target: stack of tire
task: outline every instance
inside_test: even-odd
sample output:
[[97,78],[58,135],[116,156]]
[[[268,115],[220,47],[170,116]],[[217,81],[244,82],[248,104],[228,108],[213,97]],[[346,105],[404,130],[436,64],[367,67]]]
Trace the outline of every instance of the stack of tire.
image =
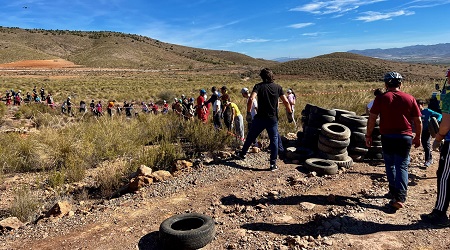
[[373,130],[372,135],[372,144],[364,158],[364,159],[369,160],[378,161],[382,161],[384,160],[382,151],[381,138],[380,130],[379,125],[379,120],[376,120],[376,124]]
[[350,139],[351,133],[349,128],[339,123],[326,123],[322,125],[320,134],[318,140],[318,150],[317,155],[319,158],[333,161],[338,167],[345,168],[350,168],[353,164],[353,160],[348,154],[347,148],[350,144]]
[[367,118],[363,116],[354,115],[350,114],[341,114],[338,119],[339,123],[348,127],[351,131],[350,142],[348,149],[349,156],[355,161],[362,161],[367,153],[368,149],[365,144],[365,136],[367,129]]
[[305,119],[303,126],[303,137],[301,143],[302,146],[310,149],[316,152],[317,148],[317,144],[322,126],[323,124],[330,123],[334,122],[335,120],[336,111],[327,109],[312,105],[308,107],[309,112],[306,113],[307,107],[305,107],[305,112],[302,111],[302,114],[308,114],[308,119]]

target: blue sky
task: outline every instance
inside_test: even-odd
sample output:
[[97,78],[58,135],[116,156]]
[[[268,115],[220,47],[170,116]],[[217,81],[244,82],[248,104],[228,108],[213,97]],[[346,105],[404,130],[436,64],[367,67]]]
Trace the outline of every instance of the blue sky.
[[450,7],[450,0],[391,0],[333,0],[329,1],[309,0],[304,1],[284,0],[260,0],[256,1],[234,0],[158,0],[3,0],[0,9],[0,26],[9,27],[89,31],[113,31],[143,35],[165,42],[199,48],[234,51],[258,58],[272,59],[280,57],[307,58],[329,53],[357,49],[392,48],[414,45],[427,45],[450,42],[450,31],[448,19]]

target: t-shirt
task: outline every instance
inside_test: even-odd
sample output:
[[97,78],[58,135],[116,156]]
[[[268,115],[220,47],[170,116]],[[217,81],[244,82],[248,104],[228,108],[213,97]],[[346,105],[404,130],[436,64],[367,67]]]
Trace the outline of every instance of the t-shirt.
[[414,97],[401,91],[389,91],[376,97],[373,105],[370,111],[371,114],[380,115],[380,132],[382,135],[387,134],[397,134],[412,135],[412,127],[411,122],[413,117],[420,117],[421,113]]
[[235,112],[235,116],[237,116],[241,115],[241,113],[237,105],[238,104],[232,103],[229,104],[229,105],[232,110],[233,108]]
[[258,97],[257,99],[258,111],[255,117],[266,119],[278,119],[278,100],[280,96],[285,95],[281,86],[275,83],[268,83],[263,82],[256,84],[253,88],[252,92],[256,93]]

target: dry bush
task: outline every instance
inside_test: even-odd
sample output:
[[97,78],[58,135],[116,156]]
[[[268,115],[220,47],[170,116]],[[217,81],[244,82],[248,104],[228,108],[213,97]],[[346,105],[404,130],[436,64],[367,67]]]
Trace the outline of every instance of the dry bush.
[[186,157],[180,144],[164,141],[160,141],[158,145],[152,146],[148,146],[143,148],[142,152],[136,159],[133,163],[134,169],[135,169],[142,164],[152,168],[154,170],[166,170],[170,172],[172,169],[173,164],[175,160],[180,159]]
[[0,159],[3,169],[6,173],[17,172],[23,172],[36,171],[41,170],[43,166],[41,160],[39,152],[39,146],[37,141],[31,136],[27,137],[23,137],[17,134],[12,133],[8,134],[3,134],[0,138],[0,143],[5,146],[0,147]]
[[11,215],[18,218],[23,222],[27,222],[35,219],[38,214],[38,210],[41,205],[38,199],[32,192],[29,188],[24,186],[17,189],[14,194],[14,200],[11,205],[9,210]]
[[211,124],[204,124],[198,120],[185,122],[183,130],[183,137],[188,141],[187,147],[190,151],[195,153],[206,152],[213,152],[224,149],[232,144],[234,140],[234,136],[227,133],[226,129],[220,130],[215,129]]
[[95,177],[95,181],[102,197],[109,197],[121,187],[125,182],[129,173],[131,168],[129,163],[123,160],[119,160],[112,162],[105,162],[99,165],[99,170]]

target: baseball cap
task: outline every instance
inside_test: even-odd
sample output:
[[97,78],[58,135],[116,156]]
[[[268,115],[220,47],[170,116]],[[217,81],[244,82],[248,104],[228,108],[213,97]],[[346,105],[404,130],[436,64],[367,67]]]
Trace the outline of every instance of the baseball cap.
[[249,92],[248,88],[244,88],[246,87],[242,88],[241,92],[242,94],[247,93]]

